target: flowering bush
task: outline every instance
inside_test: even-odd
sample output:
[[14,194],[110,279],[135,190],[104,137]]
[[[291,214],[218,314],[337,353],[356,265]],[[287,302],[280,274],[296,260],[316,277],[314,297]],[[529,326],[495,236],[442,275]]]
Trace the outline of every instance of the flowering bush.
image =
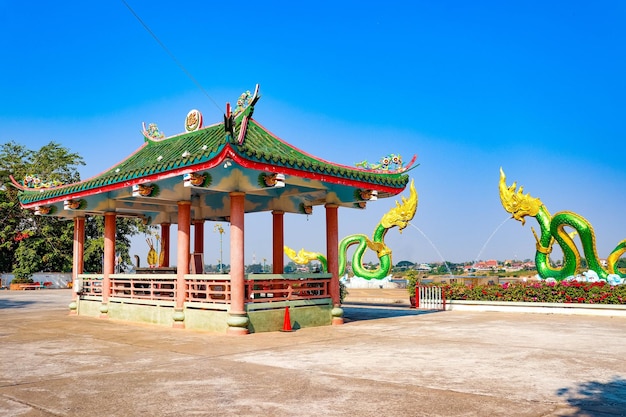
[[593,283],[572,281],[570,282],[538,282],[506,283],[499,285],[484,285],[466,286],[462,284],[441,284],[447,300],[455,300],[500,301],[567,303],[612,304],[626,304],[626,285],[612,286],[605,282],[597,282]]

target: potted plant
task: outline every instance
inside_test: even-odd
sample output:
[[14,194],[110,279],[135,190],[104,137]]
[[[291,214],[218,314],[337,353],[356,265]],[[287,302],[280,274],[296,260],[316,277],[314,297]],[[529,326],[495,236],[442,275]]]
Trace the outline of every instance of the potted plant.
[[417,271],[413,270],[410,270],[405,273],[405,278],[407,282],[406,286],[409,296],[411,308],[416,308],[416,286],[420,280]]
[[24,285],[33,284],[35,284],[33,280],[30,276],[30,274],[25,274],[17,272],[16,271],[15,276],[10,283],[10,287],[9,285],[10,290],[21,290]]

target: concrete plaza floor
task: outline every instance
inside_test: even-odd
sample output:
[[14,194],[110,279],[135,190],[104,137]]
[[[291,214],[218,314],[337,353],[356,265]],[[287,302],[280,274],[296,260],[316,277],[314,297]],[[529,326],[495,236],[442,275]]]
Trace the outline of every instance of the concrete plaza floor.
[[626,318],[483,312],[427,312],[412,310],[389,294],[376,297],[377,303],[367,305],[355,290],[344,306],[346,323],[341,326],[302,329],[292,332],[261,333],[238,337],[81,317],[68,316],[69,290],[16,291],[0,291],[0,416],[377,416],[626,416]]

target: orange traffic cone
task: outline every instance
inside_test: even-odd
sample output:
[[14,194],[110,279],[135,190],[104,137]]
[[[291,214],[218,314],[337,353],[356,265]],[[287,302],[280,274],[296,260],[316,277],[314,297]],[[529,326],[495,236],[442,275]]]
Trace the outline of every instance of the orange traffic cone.
[[292,330],[290,316],[289,310],[289,306],[287,304],[285,311],[283,329],[280,331],[287,332],[291,332]]

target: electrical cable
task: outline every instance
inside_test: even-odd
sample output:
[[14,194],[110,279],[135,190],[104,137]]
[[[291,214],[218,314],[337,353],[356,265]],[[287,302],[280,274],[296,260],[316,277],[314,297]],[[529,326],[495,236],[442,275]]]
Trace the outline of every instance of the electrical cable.
[[218,109],[222,113],[222,109],[213,99],[202,86],[166,46],[156,35],[149,27],[141,18],[131,7],[125,0],[121,0],[122,2],[155,40],[170,57],[178,66],[192,81],[203,93]]

